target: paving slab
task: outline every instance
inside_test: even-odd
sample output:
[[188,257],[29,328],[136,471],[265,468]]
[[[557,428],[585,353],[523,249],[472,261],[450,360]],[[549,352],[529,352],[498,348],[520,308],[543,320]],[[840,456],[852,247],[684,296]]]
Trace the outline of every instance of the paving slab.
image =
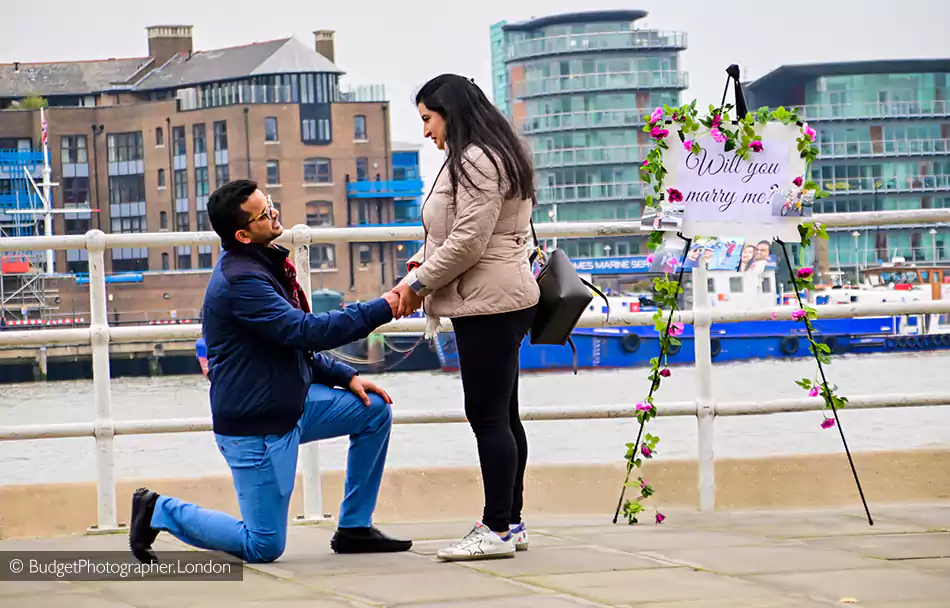
[[732,547],[655,551],[645,554],[650,556],[699,569],[725,574],[753,574],[775,572],[799,572],[880,567],[879,561],[843,551],[823,550],[816,550],[803,546],[759,546],[757,547]]
[[945,606],[950,595],[950,577],[937,574],[893,567],[885,568],[799,573],[771,574],[750,576],[744,579],[782,590],[800,593],[816,599],[836,601],[844,597],[857,598],[859,605],[875,603],[943,600]]
[[558,591],[612,605],[640,605],[644,603],[695,600],[714,598],[733,600],[737,606],[746,606],[748,600],[766,599],[775,600],[781,599],[781,594],[749,582],[710,573],[681,567],[627,571],[619,571],[528,577],[521,580]]
[[470,600],[416,604],[407,604],[402,606],[414,608],[562,608],[599,607],[605,605],[568,596],[554,595],[550,596],[533,596],[497,598]]
[[936,559],[928,558],[916,559],[901,560],[898,565],[913,569],[936,572],[941,572],[950,575],[950,558],[938,558]]
[[771,546],[778,543],[773,539],[753,535],[679,529],[670,528],[663,530],[651,528],[620,532],[606,532],[602,529],[586,531],[583,536],[570,530],[567,534],[577,534],[576,538],[590,544],[612,547],[625,550],[644,551],[690,548],[706,548],[754,545],[764,545]]
[[519,555],[515,559],[474,561],[459,564],[471,569],[509,578],[517,577],[592,572],[604,572],[616,570],[634,570],[651,568],[672,567],[669,563],[602,547],[591,546],[589,547],[572,547],[540,549],[531,549]]
[[862,555],[883,559],[939,558],[950,557],[950,531],[933,533],[889,535],[861,536],[817,539],[806,541],[809,545],[821,548],[830,548],[853,552]]

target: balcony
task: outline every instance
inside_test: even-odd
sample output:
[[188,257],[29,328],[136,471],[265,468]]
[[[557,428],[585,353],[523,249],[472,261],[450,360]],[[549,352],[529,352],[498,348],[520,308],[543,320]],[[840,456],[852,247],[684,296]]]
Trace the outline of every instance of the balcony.
[[639,109],[602,110],[594,110],[548,114],[535,116],[525,119],[521,126],[522,134],[534,134],[583,129],[610,128],[640,128],[644,123],[644,117],[652,112],[654,108],[641,108]]
[[615,146],[576,148],[535,152],[533,156],[536,169],[541,169],[583,165],[618,164],[629,164],[638,165],[642,163],[651,148],[647,146],[633,146]]
[[820,142],[819,147],[821,157],[841,159],[858,158],[933,156],[950,154],[950,139],[909,139],[907,140],[894,140],[855,142]]
[[510,87],[511,99],[560,94],[595,91],[653,89],[684,89],[688,87],[688,73],[680,71],[635,71],[633,72],[611,72],[591,74],[579,74],[549,77],[514,83]]
[[340,103],[383,103],[388,102],[385,85],[358,85],[344,90],[340,90],[336,101]]
[[642,197],[641,182],[607,182],[594,184],[578,184],[540,187],[537,191],[538,204],[602,202],[638,199]]
[[833,195],[837,196],[859,194],[903,193],[920,192],[950,191],[950,175],[919,175],[898,178],[894,177],[884,178],[861,177],[857,178],[829,180],[816,176],[812,178]]
[[573,34],[536,38],[517,42],[508,46],[508,62],[550,55],[568,54],[612,50],[667,50],[678,51],[687,49],[687,35],[682,32],[636,31],[612,32]]
[[407,180],[365,181],[347,182],[347,197],[355,199],[385,198],[404,199],[414,199],[422,196],[424,185],[422,179]]
[[950,101],[935,101],[872,103],[832,104],[804,105],[797,108],[798,113],[804,120],[815,121],[833,121],[866,120],[889,118],[917,119],[922,118],[950,117]]

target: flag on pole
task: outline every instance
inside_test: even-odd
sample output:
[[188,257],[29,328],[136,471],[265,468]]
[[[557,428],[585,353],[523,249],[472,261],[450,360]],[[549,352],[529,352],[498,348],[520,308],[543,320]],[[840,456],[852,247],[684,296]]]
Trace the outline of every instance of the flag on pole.
[[42,129],[42,143],[45,147],[48,142],[48,123],[46,119],[44,110],[41,107]]

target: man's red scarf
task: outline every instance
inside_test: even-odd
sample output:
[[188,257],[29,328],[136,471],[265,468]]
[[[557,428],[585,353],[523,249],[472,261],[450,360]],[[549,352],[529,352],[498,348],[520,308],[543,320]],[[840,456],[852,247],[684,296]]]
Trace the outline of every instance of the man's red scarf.
[[307,312],[311,311],[306,295],[296,279],[297,275],[296,269],[289,259],[285,257],[284,264],[284,277],[285,283],[289,289],[291,294],[291,303],[294,307]]

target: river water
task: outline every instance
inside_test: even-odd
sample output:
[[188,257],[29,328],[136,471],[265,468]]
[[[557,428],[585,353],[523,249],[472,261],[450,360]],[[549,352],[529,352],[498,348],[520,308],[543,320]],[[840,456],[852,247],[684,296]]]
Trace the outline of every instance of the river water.
[[[746,457],[843,452],[838,431],[820,429],[822,413],[818,412],[716,418],[716,457]],[[837,356],[827,370],[829,381],[839,385],[842,396],[907,392],[948,391],[949,352]],[[117,477],[188,477],[229,473],[210,432],[119,437],[115,438]],[[633,420],[545,421],[525,423],[529,439],[529,463],[622,463],[625,443],[634,440],[638,424]],[[852,451],[950,447],[950,407],[921,407],[883,410],[843,410],[840,415]],[[581,370],[577,376],[567,373],[524,374],[521,382],[521,402],[524,407],[590,406],[601,404],[632,404],[642,399],[648,389],[647,371],[643,369]],[[0,442],[0,484],[90,481],[95,480],[94,439],[88,438]],[[112,381],[112,403],[114,420],[209,417],[208,382],[198,375],[157,378],[122,378]],[[7,385],[0,387],[0,426],[87,421],[95,419],[91,380]],[[444,425],[398,425],[393,430],[388,467],[470,466],[477,463],[474,438],[467,424]],[[793,380],[815,374],[814,360],[738,362],[714,366],[714,393],[720,401],[771,399],[800,396],[802,392]],[[389,391],[399,412],[462,412],[462,392],[458,375],[439,372],[381,374],[372,378]],[[661,437],[656,458],[669,459],[695,458],[698,449],[695,417],[661,418],[650,422],[649,431]],[[662,403],[693,399],[696,373],[692,368],[677,368],[655,396],[662,413]],[[347,438],[321,441],[322,466],[332,470],[344,467]]]

